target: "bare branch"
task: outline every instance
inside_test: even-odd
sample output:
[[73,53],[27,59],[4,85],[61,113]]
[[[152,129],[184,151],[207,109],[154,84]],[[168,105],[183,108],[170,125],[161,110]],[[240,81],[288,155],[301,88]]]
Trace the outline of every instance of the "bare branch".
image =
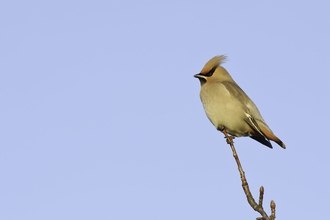
[[233,139],[234,137],[228,135],[225,129],[220,130],[225,136],[227,142],[231,147],[233,153],[233,157],[234,157],[237,164],[241,179],[242,183],[242,187],[246,196],[248,202],[252,208],[256,211],[262,216],[261,218],[257,218],[257,220],[274,220],[275,218],[275,203],[273,200],[271,203],[271,208],[272,212],[271,217],[270,219],[267,214],[264,210],[262,206],[263,200],[264,190],[263,186],[260,187],[259,202],[259,204],[257,204],[250,191],[247,180],[246,179],[245,174],[242,167],[234,146]]

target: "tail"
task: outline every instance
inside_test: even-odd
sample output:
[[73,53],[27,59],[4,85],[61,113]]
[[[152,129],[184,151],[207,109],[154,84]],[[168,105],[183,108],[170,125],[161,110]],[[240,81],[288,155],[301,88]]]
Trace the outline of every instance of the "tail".
[[280,146],[285,149],[286,149],[286,147],[284,143],[277,137],[275,136],[265,123],[265,122],[259,120],[260,123],[257,122],[251,115],[247,114],[247,118],[246,122],[250,125],[250,137],[255,140],[269,147],[270,148],[272,148],[272,146],[269,140],[271,140],[275,142]]
[[268,147],[271,148],[273,148],[269,140],[264,137],[265,136],[257,135],[259,136],[254,135],[249,137],[257,141],[262,144],[263,144]]
[[286,149],[286,147],[284,143],[276,136],[268,129],[266,128],[261,124],[259,126],[261,131],[262,131],[263,134],[266,138],[275,142],[284,149]]

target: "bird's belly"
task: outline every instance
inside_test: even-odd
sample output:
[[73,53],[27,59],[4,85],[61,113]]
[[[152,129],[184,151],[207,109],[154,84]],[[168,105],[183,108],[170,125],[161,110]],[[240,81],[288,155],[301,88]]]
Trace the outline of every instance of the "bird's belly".
[[202,100],[205,112],[207,116],[214,126],[218,129],[224,127],[229,134],[236,136],[247,136],[247,132],[249,128],[249,126],[244,120],[245,115],[244,110],[241,106],[241,103],[233,101],[219,100],[219,98],[215,98],[215,100],[210,99]]

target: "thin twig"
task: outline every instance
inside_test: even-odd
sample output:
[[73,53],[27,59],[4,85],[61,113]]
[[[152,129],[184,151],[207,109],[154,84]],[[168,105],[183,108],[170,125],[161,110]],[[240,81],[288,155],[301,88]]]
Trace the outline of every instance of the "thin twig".
[[259,197],[259,206],[262,207],[263,206],[263,202],[264,188],[265,187],[261,186],[259,192],[260,192]]
[[277,211],[275,210],[276,206],[275,202],[272,200],[271,201],[270,205],[271,209],[271,213],[270,220],[274,220],[276,217],[275,212]]
[[[247,200],[251,207],[256,211],[261,214],[263,220],[270,220],[268,216],[264,210],[262,206],[262,198],[260,203],[261,191],[260,189],[259,204],[260,205],[257,204],[252,195],[249,188],[248,183],[246,179],[245,174],[242,167],[238,156],[235,149],[233,141],[233,137],[229,136],[224,128],[221,132],[224,134],[228,144],[230,145],[233,153],[233,157],[234,157],[237,164],[241,179],[242,183],[242,187],[244,191],[247,198]],[[275,213],[275,209],[274,207],[274,211]],[[275,214],[274,212],[274,216],[275,218]]]

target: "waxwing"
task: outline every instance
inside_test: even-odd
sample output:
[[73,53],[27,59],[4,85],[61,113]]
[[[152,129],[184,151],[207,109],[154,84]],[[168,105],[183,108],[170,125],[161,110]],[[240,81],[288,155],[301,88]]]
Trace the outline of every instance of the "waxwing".
[[200,73],[194,75],[194,77],[198,78],[201,84],[200,97],[207,116],[218,131],[226,132],[234,137],[248,136],[257,141],[271,148],[272,148],[270,141],[271,140],[275,142],[283,148],[286,148],[285,144],[277,137],[273,133],[264,120],[255,104],[237,84],[226,70],[221,65],[227,57],[223,55],[221,56],[216,56],[207,62]]

